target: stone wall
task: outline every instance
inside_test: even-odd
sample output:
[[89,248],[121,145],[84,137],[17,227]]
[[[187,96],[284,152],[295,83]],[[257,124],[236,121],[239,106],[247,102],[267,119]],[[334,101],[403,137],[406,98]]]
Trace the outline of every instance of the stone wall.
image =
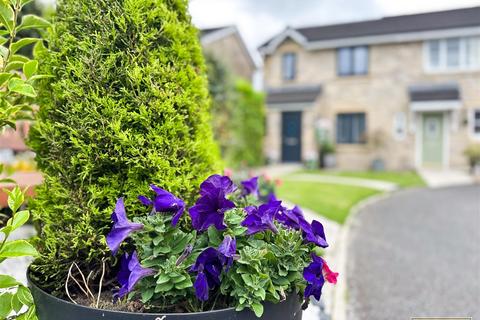
[[249,54],[244,47],[241,39],[237,33],[232,33],[226,36],[206,44],[202,44],[205,51],[210,53],[217,59],[223,63],[231,70],[234,75],[242,78],[251,82],[255,71],[255,67],[250,59]]

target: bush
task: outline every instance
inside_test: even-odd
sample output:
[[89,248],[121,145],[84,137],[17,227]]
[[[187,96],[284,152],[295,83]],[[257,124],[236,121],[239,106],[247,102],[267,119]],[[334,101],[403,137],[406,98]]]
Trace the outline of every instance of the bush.
[[471,144],[465,149],[464,153],[468,160],[471,167],[473,168],[475,165],[480,164],[480,144]]
[[240,79],[236,84],[235,88],[236,94],[234,111],[231,123],[232,129],[232,141],[227,151],[226,158],[228,164],[237,167],[240,165],[249,167],[263,165],[263,141],[265,130],[265,116],[264,95],[255,91],[249,83]]
[[196,32],[187,13],[187,0],[63,0],[58,2],[58,11],[53,31],[49,40],[50,55],[44,57],[45,72],[54,75],[53,79],[43,84],[38,123],[33,127],[29,143],[36,153],[38,166],[45,176],[45,183],[39,190],[32,207],[41,232],[37,243],[41,256],[33,265],[35,279],[41,286],[57,295],[61,295],[69,267],[75,261],[86,274],[98,276],[101,259],[109,256],[104,237],[110,227],[110,217],[115,199],[125,195],[127,211],[134,216],[142,214],[141,205],[137,204],[136,195],[148,192],[148,180],[181,196],[190,203],[197,192],[196,188],[203,179],[218,169],[218,152],[212,138],[208,108],[209,104],[204,63]]
[[224,158],[231,144],[232,134],[231,122],[233,117],[235,90],[233,77],[225,65],[218,61],[210,54],[206,52],[205,57],[207,68],[209,87],[209,92],[212,99],[212,106],[211,110],[213,131],[215,140],[218,142],[222,156]]

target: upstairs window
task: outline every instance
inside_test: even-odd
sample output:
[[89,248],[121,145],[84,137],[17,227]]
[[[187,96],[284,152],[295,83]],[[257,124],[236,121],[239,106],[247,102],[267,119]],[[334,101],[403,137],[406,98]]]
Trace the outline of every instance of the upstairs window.
[[368,73],[369,52],[367,46],[357,46],[355,47],[346,47],[337,49],[337,71],[338,75],[342,76],[359,75],[363,75]]
[[284,80],[294,80],[296,76],[296,62],[297,58],[295,53],[284,53],[282,57],[282,76]]
[[360,144],[366,142],[366,118],[365,113],[342,113],[337,115],[337,143],[344,144]]
[[475,70],[480,68],[480,37],[465,37],[463,38],[452,38],[427,41],[425,45],[425,69],[428,71],[440,72],[445,71]]

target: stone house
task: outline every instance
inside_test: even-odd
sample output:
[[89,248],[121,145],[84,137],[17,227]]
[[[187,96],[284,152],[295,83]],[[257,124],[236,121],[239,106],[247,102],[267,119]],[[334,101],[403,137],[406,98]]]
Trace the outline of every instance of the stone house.
[[224,27],[220,27],[200,30],[200,38],[202,47],[205,52],[212,54],[215,58],[223,63],[234,75],[247,81],[252,82],[255,73],[257,69],[256,64],[240,34],[236,26],[226,26]]
[[264,85],[268,94],[267,129],[265,155],[273,162],[293,162],[318,160],[320,141],[329,140],[335,145],[338,169],[367,170],[375,159],[382,159],[387,169],[398,170],[427,167],[436,168],[463,168],[468,164],[463,152],[471,143],[480,143],[480,7],[389,17],[377,20],[342,24],[286,29],[259,48],[264,60]]

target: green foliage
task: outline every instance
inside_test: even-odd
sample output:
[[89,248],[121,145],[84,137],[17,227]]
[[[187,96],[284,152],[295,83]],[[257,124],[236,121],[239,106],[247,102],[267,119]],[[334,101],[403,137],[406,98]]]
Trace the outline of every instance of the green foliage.
[[[240,190],[228,197],[234,201],[238,207],[225,212],[224,222],[226,226],[226,230],[217,230],[213,225],[204,233],[195,231],[187,220],[182,219],[179,225],[174,228],[171,224],[171,214],[163,214],[135,218],[134,222],[143,224],[144,228],[131,234],[131,240],[124,245],[126,251],[136,249],[143,268],[155,269],[156,275],[142,279],[128,298],[133,299],[139,298],[149,311],[164,312],[196,312],[229,307],[234,307],[239,311],[249,307],[259,318],[263,313],[263,304],[266,300],[277,304],[282,301],[290,294],[302,294],[306,285],[302,275],[303,269],[311,262],[310,254],[316,246],[305,242],[300,231],[288,228],[276,222],[278,233],[274,233],[270,230],[253,235],[246,235],[247,229],[240,224],[246,217],[244,206],[261,204],[254,196],[243,197]],[[196,274],[189,271],[201,252],[210,247],[217,249],[227,235],[235,237],[238,256],[231,267],[222,272],[220,286],[212,291],[209,300],[203,303],[197,299],[193,285],[195,281]],[[182,260],[186,247],[190,247],[194,250]]]
[[[0,230],[2,234],[0,245],[0,263],[9,258],[25,256],[37,256],[37,251],[28,241],[22,240],[7,241],[12,232],[19,228],[27,222],[30,216],[29,211],[24,210],[18,211],[24,201],[24,194],[17,185],[13,190],[5,190],[8,194],[8,203],[9,207],[12,211],[12,216]],[[36,320],[35,308],[30,291],[13,277],[6,275],[0,275],[0,319],[29,319]]]
[[471,144],[465,149],[464,153],[468,160],[471,166],[475,166],[475,165],[480,163],[480,144]]
[[227,151],[226,155],[227,163],[234,167],[245,166],[251,167],[263,164],[263,141],[265,129],[265,114],[264,95],[255,91],[249,83],[243,80],[239,80],[235,87],[236,95],[234,112],[232,117],[231,126],[233,132],[232,137],[231,144]]
[[220,146],[222,156],[226,161],[228,165],[235,168],[249,166],[257,166],[263,164],[263,144],[265,121],[264,98],[263,94],[257,92],[252,88],[251,84],[243,80],[235,81],[233,77],[225,66],[211,55],[207,53],[206,56],[210,94],[212,98],[212,120],[214,135]]
[[279,233],[275,235],[267,234],[259,239],[247,238],[243,240],[243,247],[240,251],[240,258],[228,273],[221,286],[222,293],[232,295],[236,303],[236,310],[242,310],[246,308],[251,308],[257,316],[261,316],[263,309],[262,302],[267,301],[277,303],[285,299],[286,295],[303,291],[305,287],[302,272],[308,263],[311,246],[305,245],[300,232],[286,229],[279,225]]
[[36,75],[38,62],[20,54],[22,50],[27,48],[34,44],[41,45],[41,39],[37,38],[25,38],[19,39],[17,36],[20,31],[28,32],[33,30],[47,28],[50,24],[45,20],[33,15],[24,16],[21,20],[22,8],[31,1],[19,0],[0,0],[0,128],[7,126],[15,128],[15,121],[21,119],[31,118],[31,106],[37,94],[34,88],[35,81],[43,77],[40,75]]
[[116,197],[125,196],[127,211],[136,217],[140,214],[141,206],[135,196],[147,193],[149,181],[172,191],[190,203],[201,180],[218,169],[218,150],[212,139],[209,114],[209,103],[204,62],[195,29],[188,14],[186,0],[63,0],[58,2],[58,12],[40,70],[54,77],[44,81],[41,90],[41,106],[36,124],[32,129],[29,143],[37,155],[38,168],[44,173],[45,181],[32,204],[34,217],[41,230],[37,244],[41,255],[33,266],[35,278],[43,288],[62,296],[68,268],[75,260],[87,275],[91,270],[98,281],[101,258],[111,256],[107,251],[104,237],[110,226],[110,216]]
[[208,75],[209,91],[212,101],[211,113],[212,115],[212,124],[215,140],[218,142],[222,156],[224,157],[228,149],[231,144],[232,134],[231,122],[233,118],[234,108],[235,91],[233,78],[226,66],[216,59],[210,53],[205,53],[206,62]]

